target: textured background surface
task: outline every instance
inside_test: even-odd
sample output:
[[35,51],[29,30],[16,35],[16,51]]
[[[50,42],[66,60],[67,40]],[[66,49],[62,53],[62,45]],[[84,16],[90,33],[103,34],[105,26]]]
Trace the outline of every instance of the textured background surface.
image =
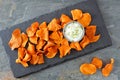
[[[110,47],[100,50],[88,55],[81,57],[78,58],[64,63],[48,69],[23,77],[18,79],[14,78],[10,68],[9,65],[9,60],[2,45],[2,42],[0,38],[0,80],[119,80],[120,78],[120,37],[120,29],[119,25],[120,17],[120,10],[119,6],[120,4],[120,0],[97,0],[99,6],[101,11],[106,25],[110,35],[112,39],[113,45]],[[73,4],[83,0],[43,0],[33,0],[35,1],[29,0],[0,0],[0,30],[2,30],[8,27],[9,29],[10,27],[11,26],[20,23],[27,20],[43,14],[65,7],[65,6]],[[90,61],[94,56],[98,56],[99,57],[105,61],[110,61],[108,60],[112,57],[115,58],[115,64],[114,69],[109,77],[104,77],[101,75],[101,71],[99,69],[95,75],[87,76],[82,75],[79,71],[79,65],[85,62],[90,62]]]

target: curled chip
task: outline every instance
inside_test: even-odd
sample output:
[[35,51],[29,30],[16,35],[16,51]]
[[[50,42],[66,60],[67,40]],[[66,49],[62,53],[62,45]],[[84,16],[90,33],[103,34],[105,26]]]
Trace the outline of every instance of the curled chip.
[[25,47],[28,41],[28,36],[24,33],[21,34],[22,39],[22,43],[21,47]]
[[59,24],[57,23],[59,23],[57,19],[55,17],[48,25],[48,30],[51,31],[56,31],[61,29],[61,25]]
[[55,44],[53,41],[49,40],[45,46],[44,46],[43,50],[46,51],[47,49],[48,48],[56,45]]
[[43,54],[38,54],[39,58],[37,63],[39,64],[43,64],[44,63],[44,59]]
[[87,63],[85,63],[80,66],[80,70],[83,74],[88,75],[90,75],[96,73],[96,69],[95,65]]
[[101,35],[99,34],[100,35],[95,35],[96,31],[96,26],[94,25],[90,25],[92,26],[87,26],[86,29],[86,35],[92,44],[92,42],[97,42],[99,39]]
[[28,67],[29,66],[27,62],[21,61],[20,59],[16,59],[16,63],[20,63],[21,64],[25,67]]
[[37,44],[38,37],[35,35],[31,37],[29,37],[29,41],[34,44]]
[[114,60],[115,59],[111,58],[111,62],[109,64],[105,65],[105,66],[102,70],[102,72],[103,76],[107,77],[107,75],[108,77],[113,69],[114,64]]
[[91,62],[92,64],[96,66],[96,68],[100,68],[98,69],[102,68],[102,64],[103,64],[102,60],[97,57],[94,57]]
[[71,49],[69,45],[68,40],[64,39],[63,39],[61,43],[61,46],[58,48],[60,53],[60,58],[61,58],[67,55],[68,54],[70,54],[70,49]]
[[34,36],[34,35],[36,32],[39,26],[39,23],[37,22],[35,22],[31,24],[31,26],[26,29],[26,34],[27,32],[28,37]]
[[91,22],[91,15],[88,13],[83,13],[82,18],[78,19],[78,23],[79,22],[85,27],[89,26]]
[[49,32],[47,28],[42,28],[39,30],[37,30],[36,35],[38,38],[39,36],[41,40],[45,40],[48,41],[49,39],[48,35],[49,37]]
[[77,50],[77,51],[81,51],[82,49],[79,43],[80,42],[71,42],[70,47]]
[[90,42],[88,38],[86,37],[88,36],[84,36],[81,42],[80,41],[80,45],[83,49],[84,48],[89,44],[90,44]]
[[33,54],[31,57],[30,63],[34,65],[36,65],[37,64],[39,60],[39,56],[37,54]]
[[36,53],[35,48],[35,46],[29,42],[28,45],[27,50],[30,55],[32,55]]
[[75,10],[71,10],[71,15],[72,13],[73,20],[77,20],[81,18],[82,16],[82,10],[78,9],[73,9]]
[[22,47],[19,47],[18,50],[18,59],[22,60],[23,59],[25,55],[25,51],[26,49]]
[[52,46],[48,48],[47,51],[46,57],[49,58],[54,58],[56,55],[58,51],[57,48],[59,47],[55,46]]
[[43,28],[47,28],[47,23],[46,22],[42,22],[39,26],[39,29]]
[[68,16],[64,14],[62,14],[60,18],[60,21],[63,23],[68,23],[68,22],[72,21],[69,16]]
[[19,28],[15,29],[12,33],[12,36],[8,44],[10,46],[11,50],[15,50],[13,49],[18,48],[20,47],[22,43],[21,30]]
[[46,42],[47,41],[39,39],[37,46],[36,44],[36,48],[39,52],[40,49],[42,49]]

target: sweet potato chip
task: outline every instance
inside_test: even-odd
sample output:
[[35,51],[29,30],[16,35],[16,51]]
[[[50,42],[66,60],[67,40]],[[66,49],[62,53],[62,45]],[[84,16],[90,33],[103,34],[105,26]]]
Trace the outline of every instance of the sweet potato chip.
[[42,22],[39,26],[39,29],[43,28],[47,28],[47,23],[46,22]]
[[39,57],[38,64],[43,64],[44,63],[44,59],[43,54],[38,54]]
[[22,43],[21,30],[19,28],[15,29],[12,33],[12,36],[8,44],[10,46],[11,50],[15,50],[13,49],[18,48],[20,47]]
[[90,75],[96,73],[97,70],[96,69],[95,65],[87,63],[85,63],[81,65],[80,68],[80,72],[81,72],[86,75]]
[[46,41],[39,39],[38,44],[37,43],[36,48],[38,51],[43,48],[44,44],[45,46]]
[[89,26],[89,25],[91,22],[91,15],[88,13],[83,13],[83,14],[82,18],[78,19],[78,23],[79,22],[85,27]]
[[96,42],[99,40],[101,35],[100,34],[95,36],[91,39],[89,39],[91,43]]
[[48,35],[49,37],[49,32],[47,28],[42,28],[39,30],[37,30],[36,35],[38,38],[39,36],[41,40],[45,40],[48,41],[49,39]]
[[88,38],[90,38],[94,36],[96,32],[96,26],[94,25],[89,25],[91,26],[87,26],[85,32]]
[[56,31],[61,29],[62,28],[60,24],[59,26],[57,19],[55,17],[48,25],[48,30],[51,31]]
[[36,53],[35,48],[35,46],[29,42],[28,45],[27,50],[30,55],[32,55]]
[[56,45],[55,44],[53,41],[49,40],[45,46],[44,46],[43,50],[46,51],[47,49],[48,48]]
[[69,46],[69,44],[68,40],[64,38],[65,39],[62,39],[61,45],[65,45]]
[[65,45],[61,45],[58,49],[59,49],[60,55],[59,57],[61,58],[65,56],[69,53],[71,48],[69,46]]
[[75,9],[71,10],[71,15],[72,13],[73,20],[77,20],[81,18],[82,16],[82,10],[78,9]]
[[69,16],[68,16],[64,14],[62,14],[60,18],[60,21],[63,23],[68,23],[68,22],[72,21]]
[[77,51],[81,51],[82,49],[80,46],[79,42],[71,42],[70,47],[77,50]]
[[59,35],[57,31],[55,31],[51,33],[49,37],[50,39],[55,40],[59,39],[60,36]]
[[28,41],[28,36],[24,33],[21,34],[22,39],[22,43],[21,47],[25,47]]
[[47,49],[48,53],[46,55],[47,58],[54,58],[56,55],[58,50],[56,49],[59,47],[55,46],[51,46],[53,47],[50,47]]
[[36,65],[37,64],[39,60],[39,56],[37,54],[33,54],[31,57],[30,63],[34,65]]
[[105,66],[102,70],[102,72],[103,76],[107,77],[107,75],[108,77],[113,69],[114,64],[114,60],[115,59],[111,58],[111,62],[109,64],[105,65]]
[[23,59],[25,55],[25,51],[26,49],[22,47],[19,47],[18,50],[18,59],[22,59],[21,60]]
[[37,44],[38,37],[35,35],[31,37],[29,37],[29,41],[34,44]]
[[97,57],[94,57],[91,62],[92,64],[96,66],[96,68],[100,68],[98,69],[102,68],[103,63],[102,60]]
[[90,44],[90,42],[88,38],[86,37],[88,36],[84,36],[81,42],[80,41],[80,45],[83,49],[84,48],[89,44]]
[[22,61],[27,62],[31,60],[31,56],[27,51],[26,49],[25,54],[25,56]]
[[16,59],[16,63],[20,63],[21,64],[25,67],[28,67],[28,63],[20,60],[21,59]]
[[39,26],[39,23],[37,22],[35,22],[31,24],[31,26],[26,29],[26,34],[27,32],[28,37],[34,36],[34,35],[36,32]]

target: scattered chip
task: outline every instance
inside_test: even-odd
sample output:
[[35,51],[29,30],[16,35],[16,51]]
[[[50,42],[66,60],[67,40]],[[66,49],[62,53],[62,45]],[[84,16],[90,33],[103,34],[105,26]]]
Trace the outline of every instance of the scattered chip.
[[89,26],[91,21],[91,15],[88,13],[83,13],[82,18],[78,19],[78,23],[79,22],[85,27]]
[[36,53],[35,48],[35,46],[29,42],[28,45],[27,50],[30,55],[32,55]]
[[19,28],[15,29],[12,33],[12,36],[8,44],[12,51],[13,50],[16,48],[19,48],[20,47],[22,43],[21,30]]
[[105,65],[105,66],[102,70],[102,72],[103,76],[107,77],[107,75],[108,77],[113,69],[114,64],[114,60],[115,59],[111,58],[111,62],[110,63]]
[[81,65],[80,68],[80,72],[81,72],[86,75],[90,75],[96,73],[97,70],[96,69],[95,65],[89,63],[85,63]]
[[102,60],[97,57],[94,57],[91,62],[93,64],[97,67],[95,68],[100,68],[98,69],[102,68],[103,63]]
[[71,10],[71,15],[72,13],[73,20],[77,20],[81,18],[82,16],[82,10],[78,9],[73,9],[75,10]]

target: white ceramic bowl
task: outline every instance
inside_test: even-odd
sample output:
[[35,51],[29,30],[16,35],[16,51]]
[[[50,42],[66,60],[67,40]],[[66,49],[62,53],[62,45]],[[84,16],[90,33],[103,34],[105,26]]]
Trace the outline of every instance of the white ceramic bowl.
[[77,42],[81,40],[84,36],[85,32],[84,28],[79,22],[75,21],[72,21],[68,23],[64,26],[63,30],[63,34],[66,39],[71,42]]

